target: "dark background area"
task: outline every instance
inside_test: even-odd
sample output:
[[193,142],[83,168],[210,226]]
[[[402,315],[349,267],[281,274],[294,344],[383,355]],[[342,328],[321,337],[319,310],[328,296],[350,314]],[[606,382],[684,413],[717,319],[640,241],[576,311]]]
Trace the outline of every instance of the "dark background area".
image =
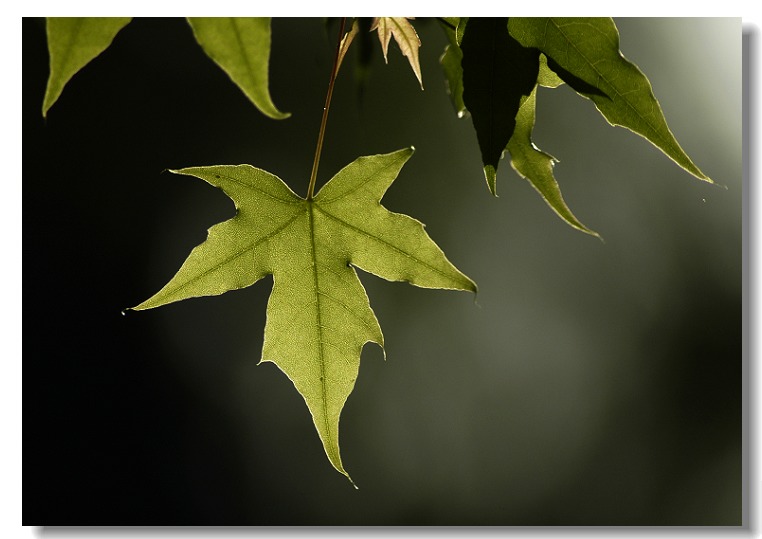
[[539,93],[536,144],[560,159],[555,172],[573,212],[606,239],[604,243],[569,228],[502,160],[496,200],[486,190],[471,120],[455,118],[437,61],[447,41],[434,21],[418,20],[425,92],[393,44],[386,66],[376,41],[368,87],[358,99],[351,71],[352,51],[337,83],[318,185],[356,157],[415,146],[416,151],[383,201],[388,208],[418,218],[455,264],[480,285],[479,295],[426,290],[361,275],[387,341],[387,361],[377,347],[365,347],[358,383],[342,415],[342,455],[359,491],[330,467],[300,395],[273,364],[258,366],[270,280],[222,296],[185,301],[153,311],[121,314],[163,286],[210,226],[233,215],[232,201],[202,181],[161,171],[185,166],[249,163],[279,175],[298,193],[306,192],[337,28],[318,19],[274,20],[270,85],[275,105],[294,116],[280,122],[263,117],[197,46],[184,19],[136,19],[120,32],[110,48],[73,78],[44,121],[41,108],[48,72],[44,20],[24,18],[23,32],[23,524],[39,525],[740,525],[742,492],[741,309],[741,27],[739,19],[618,19],[624,53],[648,75],[674,133],[700,168],[728,190],[694,180],[643,139],[605,123],[592,105],[564,87]]

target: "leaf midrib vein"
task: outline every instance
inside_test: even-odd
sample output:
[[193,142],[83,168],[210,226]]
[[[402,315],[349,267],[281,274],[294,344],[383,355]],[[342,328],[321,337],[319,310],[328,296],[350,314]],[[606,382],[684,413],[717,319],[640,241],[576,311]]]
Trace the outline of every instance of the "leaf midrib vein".
[[[236,41],[241,51],[241,55],[243,59],[246,69],[245,75],[250,85],[254,85],[257,83],[254,79],[252,66],[242,39],[236,18],[232,17],[230,19]],[[246,93],[248,93],[247,89]]]
[[[318,339],[321,396],[322,397],[323,421],[327,439],[326,448],[333,452],[333,444],[332,435],[328,419],[326,378],[325,367],[323,328],[321,318],[321,309],[319,279],[317,267],[318,260],[316,248],[314,220],[314,209],[316,206],[313,202],[308,202],[308,223],[311,246],[311,252],[312,266],[316,311],[316,320]],[[337,454],[337,463],[340,461]]]

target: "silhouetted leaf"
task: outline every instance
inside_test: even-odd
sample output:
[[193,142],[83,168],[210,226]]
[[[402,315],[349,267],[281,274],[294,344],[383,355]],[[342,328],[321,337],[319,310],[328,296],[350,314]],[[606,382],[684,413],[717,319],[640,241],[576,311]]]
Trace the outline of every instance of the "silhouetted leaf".
[[500,159],[514,131],[515,119],[523,98],[531,93],[537,81],[539,69],[539,50],[524,47],[509,35],[506,18],[469,18],[461,43],[463,78],[463,100],[472,117],[480,148],[485,175],[490,191],[496,196],[496,173]]

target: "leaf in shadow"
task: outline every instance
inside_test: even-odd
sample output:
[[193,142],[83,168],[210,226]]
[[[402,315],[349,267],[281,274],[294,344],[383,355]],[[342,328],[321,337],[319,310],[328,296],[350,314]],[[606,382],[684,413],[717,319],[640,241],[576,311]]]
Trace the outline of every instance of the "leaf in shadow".
[[515,119],[523,97],[530,95],[536,83],[539,69],[539,53],[537,49],[524,47],[508,34],[507,18],[469,18],[462,38],[463,100],[473,120],[481,153],[486,178],[491,194],[496,195],[496,173],[499,162],[515,128]]
[[583,94],[590,97],[595,96],[610,99],[608,95],[600,89],[567,71],[551,58],[547,58],[547,64],[548,68],[558,75],[562,80],[578,93]]

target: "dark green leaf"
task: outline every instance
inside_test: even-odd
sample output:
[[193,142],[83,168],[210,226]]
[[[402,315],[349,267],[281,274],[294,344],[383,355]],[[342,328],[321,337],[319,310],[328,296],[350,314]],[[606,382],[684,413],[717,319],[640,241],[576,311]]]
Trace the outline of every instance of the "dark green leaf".
[[546,58],[548,70],[556,74],[562,81],[566,83],[577,92],[587,97],[596,96],[602,98],[606,98],[611,99],[602,90],[588,83],[564,69],[551,58]]
[[496,195],[496,173],[500,159],[514,131],[515,119],[523,98],[531,93],[536,84],[539,70],[539,50],[524,47],[509,35],[506,18],[469,18],[461,44],[463,76],[463,100],[473,120],[481,152],[485,175],[490,191]]

